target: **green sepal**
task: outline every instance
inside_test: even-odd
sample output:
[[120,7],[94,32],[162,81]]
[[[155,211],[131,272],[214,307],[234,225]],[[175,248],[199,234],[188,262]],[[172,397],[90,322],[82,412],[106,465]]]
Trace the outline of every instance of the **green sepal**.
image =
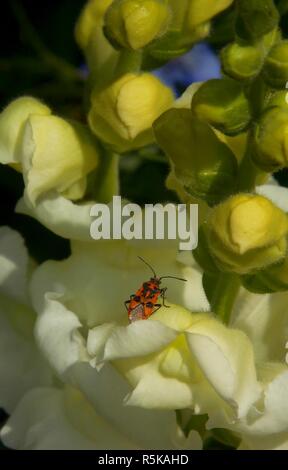
[[91,200],[95,200],[100,203],[108,204],[112,200],[113,196],[119,194],[120,187],[119,178],[119,155],[110,152],[101,146],[99,167],[88,175],[87,184],[86,199]]
[[241,284],[239,276],[232,274],[218,273],[216,274],[204,272],[202,281],[204,290],[211,307],[211,311],[223,322],[228,325],[229,323],[234,303],[239,291]]
[[244,287],[251,292],[259,294],[273,293],[287,291],[288,289],[288,257],[281,263],[277,264],[257,273],[250,275],[242,276],[241,280]]
[[192,100],[192,112],[197,118],[206,122],[223,133],[230,136],[239,134],[247,128],[251,119],[249,103],[244,93],[243,86],[238,82],[231,79],[226,78],[222,79],[213,79],[206,82],[197,90]]
[[213,275],[217,275],[219,271],[209,250],[209,246],[206,235],[205,230],[205,225],[201,225],[199,229],[198,234],[198,244],[197,248],[193,251],[193,255],[196,261],[203,270],[204,271]]
[[237,175],[237,161],[233,153],[227,145],[219,140],[215,133],[207,124],[200,121],[192,115],[190,110],[172,108],[164,113],[155,122],[153,126],[155,136],[158,144],[170,159],[174,175],[182,186],[186,193],[198,199],[202,199],[211,206],[220,202],[233,192]]
[[282,41],[272,47],[266,59],[265,64],[263,70],[263,76],[267,84],[275,88],[285,88],[288,81],[288,40]]
[[252,145],[254,146],[254,150],[251,154],[253,163],[263,171],[272,173],[288,166],[288,147],[287,142],[288,120],[288,108],[284,107],[275,106],[268,108],[263,112],[254,129],[253,140]]
[[237,5],[237,13],[238,13],[236,21],[236,33],[238,37],[249,42],[254,42],[256,41],[272,30],[278,25],[280,17],[279,13],[275,5],[273,0],[238,0]]

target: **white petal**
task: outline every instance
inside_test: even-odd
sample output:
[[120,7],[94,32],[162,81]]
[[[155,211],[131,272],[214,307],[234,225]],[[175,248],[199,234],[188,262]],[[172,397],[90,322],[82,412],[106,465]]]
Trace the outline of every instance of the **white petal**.
[[[123,402],[125,397],[131,391],[126,381],[115,370],[112,366],[106,365],[98,373],[90,366],[86,364],[78,364],[73,367],[75,384],[80,385],[82,390],[94,407],[105,420],[112,424],[115,429],[135,444],[138,448],[147,449],[171,449],[179,447],[179,432],[174,411],[148,410],[136,407],[125,406]],[[183,448],[191,443],[182,440]]]
[[288,188],[283,187],[270,184],[260,186],[256,188],[256,192],[260,195],[264,196],[269,199],[277,206],[283,210],[284,212],[288,212]]
[[86,359],[85,351],[82,337],[78,330],[82,326],[75,314],[67,309],[59,300],[61,298],[61,294],[46,293],[43,309],[40,313],[36,322],[35,331],[35,335],[37,343],[50,364],[59,374],[63,374],[76,362]]
[[109,360],[132,357],[146,356],[162,349],[174,340],[177,336],[177,332],[156,321],[138,321],[126,327],[116,327],[107,341],[104,352],[103,360]]
[[11,417],[1,431],[1,437],[5,445],[14,449],[27,450],[71,450],[116,449],[136,448],[134,444],[119,433],[108,423],[98,416],[93,408],[85,398],[75,391],[68,402],[65,392],[57,389],[39,389],[33,390],[25,396]]
[[264,295],[253,294],[242,288],[233,309],[233,313],[231,319],[231,325],[235,328],[240,329],[246,333],[252,342],[257,361],[279,361],[283,363],[285,359],[286,351],[285,345],[288,339],[288,311],[287,307],[288,297],[288,293],[284,292]]
[[0,406],[9,412],[13,410],[19,400],[26,391],[35,386],[51,384],[51,374],[47,365],[36,349],[33,338],[33,331],[35,319],[35,314],[29,306],[27,282],[28,255],[21,235],[7,227],[1,227],[0,232],[0,374],[1,378],[0,395]]
[[108,339],[112,333],[115,327],[115,323],[107,323],[89,330],[87,340],[87,351],[89,355],[93,358],[90,362],[91,365],[96,366],[100,358],[103,358],[105,346]]
[[28,304],[27,287],[28,254],[23,239],[19,233],[7,227],[0,227],[0,291],[6,295],[26,304]]
[[229,329],[217,321],[212,318],[198,322],[190,328],[187,334],[187,338],[190,348],[196,359],[202,371],[208,380],[223,399],[227,401],[235,410],[239,417],[246,415],[253,403],[258,399],[260,392],[260,387],[257,381],[252,345],[246,335],[240,331]]
[[277,374],[275,378],[268,384],[264,394],[264,398],[263,411],[260,413],[259,418],[251,422],[247,421],[245,425],[239,427],[240,429],[249,436],[256,437],[285,432],[286,434],[288,431],[288,404],[287,400],[288,388],[288,368],[285,368],[284,372]]
[[55,193],[50,192],[33,207],[29,202],[28,198],[24,196],[23,198],[18,201],[16,208],[16,212],[31,216],[43,224],[47,228],[58,235],[64,238],[91,241],[90,231],[90,227],[92,220],[90,216],[90,211],[94,203],[77,204]]
[[[1,379],[0,394],[0,407],[5,409],[9,413],[11,413],[22,396],[30,389],[36,386],[46,385],[50,385],[52,380],[51,374],[46,363],[33,343],[32,338],[32,330],[30,340],[17,332],[6,316],[1,307],[0,312],[0,375]],[[13,307],[17,310],[17,315],[23,315],[27,312],[21,310],[18,305]]]
[[194,406],[193,393],[193,388],[190,384],[180,381],[178,378],[166,377],[160,374],[158,370],[147,367],[147,370],[142,372],[141,378],[131,394],[127,396],[126,404],[132,406],[140,406],[147,409],[156,410],[165,410],[182,409]]

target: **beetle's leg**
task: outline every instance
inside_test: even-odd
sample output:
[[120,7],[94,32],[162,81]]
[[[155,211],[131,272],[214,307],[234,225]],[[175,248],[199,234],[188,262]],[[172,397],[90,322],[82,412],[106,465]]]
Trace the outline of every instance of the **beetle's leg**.
[[170,308],[170,306],[166,305],[165,302],[165,294],[167,290],[167,286],[166,288],[161,289],[162,305],[166,307],[166,308]]
[[162,304],[155,304],[154,307],[153,314],[157,311],[162,307]]

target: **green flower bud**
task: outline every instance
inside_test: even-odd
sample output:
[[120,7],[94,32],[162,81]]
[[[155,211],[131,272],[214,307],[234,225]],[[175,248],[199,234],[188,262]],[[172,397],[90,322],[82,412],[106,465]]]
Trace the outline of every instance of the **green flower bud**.
[[159,145],[164,151],[170,159],[172,167],[172,171],[186,193],[198,199],[202,199],[212,205],[218,202],[230,194],[234,186],[237,172],[237,163],[234,155],[227,145],[219,140],[211,128],[206,124],[193,117],[190,110],[184,109],[170,109],[165,113],[154,123],[153,127],[156,139]]
[[254,46],[245,45],[241,45],[237,43],[233,43],[225,47],[222,51],[222,65],[225,73],[231,77],[237,80],[247,80],[253,78],[258,74],[262,67],[263,63],[263,53],[260,47]]
[[165,0],[115,0],[107,11],[105,17],[105,32],[110,42],[118,47],[122,47],[135,50],[142,48],[161,36],[166,32],[171,19],[171,10]]
[[191,29],[187,24],[181,29],[176,28],[175,30],[171,27],[162,39],[160,38],[147,49],[148,59],[147,63],[149,64],[149,58],[153,60],[158,65],[166,62],[167,61],[184,54],[189,51],[194,44],[206,38],[210,32],[210,23],[208,22]]
[[288,90],[284,91],[285,90],[276,90],[271,94],[272,93],[267,94],[267,97],[264,104],[265,108],[279,107],[288,109]]
[[274,46],[269,53],[266,60],[263,71],[263,75],[266,82],[271,86],[275,88],[285,88],[286,84],[288,81],[288,41],[282,41]]
[[274,172],[280,169],[288,166],[288,108],[273,107],[266,110],[261,117],[254,131],[254,152],[252,152],[252,158],[255,164],[261,169],[267,172]]
[[204,83],[195,94],[192,100],[192,111],[195,116],[201,120],[205,121],[222,132],[227,135],[235,135],[240,133],[247,128],[251,118],[249,108],[249,103],[244,94],[242,86],[240,83],[230,79],[213,79]]
[[213,209],[209,220],[207,233],[209,249],[217,264],[222,271],[233,272],[240,274],[246,274],[261,269],[278,262],[285,257],[287,249],[287,242],[286,238],[288,230],[288,220],[286,214],[269,200],[259,195],[240,194],[230,198],[226,201]]
[[233,3],[233,0],[168,0],[172,13],[171,21],[167,32],[164,37],[159,39],[148,48],[149,57],[160,62],[166,61],[185,53],[191,49],[192,45],[208,36],[210,32],[211,21],[214,17]]
[[278,24],[280,17],[279,13],[275,5],[273,0],[238,0],[237,5],[238,14],[236,22],[236,31],[239,37],[245,40],[251,41],[253,42],[260,38],[274,29]]
[[135,74],[130,73],[124,75],[119,79],[108,87],[101,91],[96,90],[92,95],[91,100],[91,107],[88,118],[91,129],[103,142],[118,153],[120,153],[152,143],[153,139],[152,124],[162,113],[172,106],[174,98],[171,90],[160,82],[156,77],[149,73]]
[[284,262],[278,263],[263,270],[258,273],[251,275],[247,275],[242,277],[242,282],[245,288],[251,292],[260,294],[271,293],[279,292],[288,290],[288,259],[286,256]]

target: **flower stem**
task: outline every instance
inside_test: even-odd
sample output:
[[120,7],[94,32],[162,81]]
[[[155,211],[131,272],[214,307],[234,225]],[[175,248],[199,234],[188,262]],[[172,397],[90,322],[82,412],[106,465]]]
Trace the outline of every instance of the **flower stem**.
[[102,148],[101,151],[101,157],[100,164],[96,171],[90,175],[90,177],[88,180],[88,188],[87,195],[89,199],[95,200],[98,202],[108,204],[112,200],[113,196],[118,195],[120,191],[119,174],[119,155],[111,152],[106,149]]
[[222,320],[225,324],[229,324],[229,322],[235,300],[239,291],[241,284],[239,276],[232,274],[221,273],[218,277],[215,286],[213,290],[211,301],[211,306],[212,310],[218,318]]
[[114,74],[114,80],[118,79],[123,75],[127,73],[135,73],[140,72],[142,64],[143,55],[142,51],[133,51],[124,49],[120,54],[116,68]]
[[250,133],[247,140],[247,145],[246,149],[245,154],[241,162],[239,167],[238,180],[238,188],[237,186],[238,191],[253,191],[257,185],[263,184],[265,182],[269,175],[255,166],[251,158],[251,154],[253,151],[252,138],[252,134]]

